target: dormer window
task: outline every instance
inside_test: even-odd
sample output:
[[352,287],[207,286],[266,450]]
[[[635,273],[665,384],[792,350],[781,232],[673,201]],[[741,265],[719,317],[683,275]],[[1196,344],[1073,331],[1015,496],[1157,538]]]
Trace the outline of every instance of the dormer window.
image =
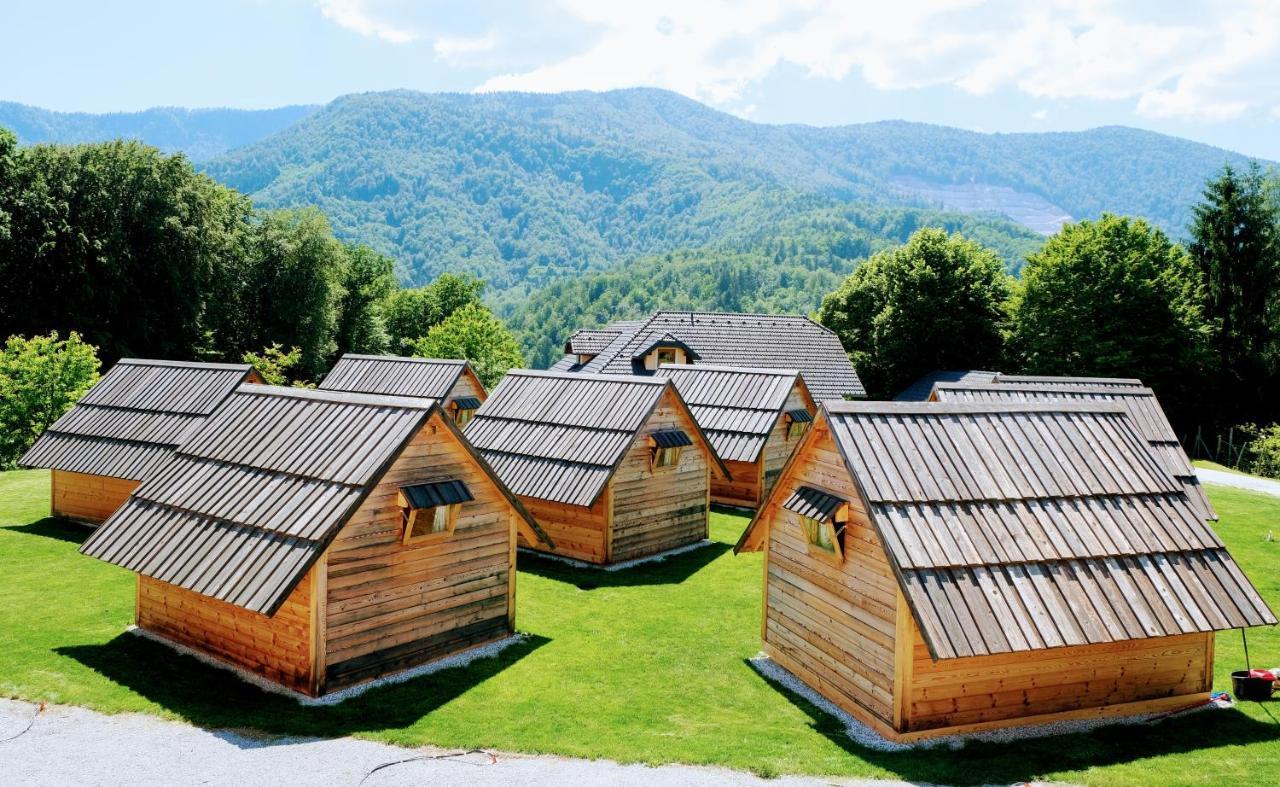
[[691,440],[683,430],[674,429],[656,431],[649,436],[649,442],[651,453],[650,465],[654,469],[678,466],[683,448],[692,444]]
[[474,499],[464,483],[458,479],[401,487],[397,496],[397,503],[400,509],[402,530],[401,543],[407,546],[448,538],[454,531],[459,510],[462,504]]
[[458,426],[462,426],[470,421],[481,404],[480,399],[473,397],[459,397],[450,404],[450,413],[454,421]]
[[675,364],[677,361],[677,351],[673,348],[661,348],[656,351],[656,361],[658,366],[665,364]]
[[829,562],[838,564],[843,562],[843,534],[849,518],[849,503],[836,496],[811,487],[801,486],[783,503],[783,508],[798,515],[802,535],[809,553]]
[[812,416],[806,409],[794,409],[786,412],[784,416],[787,440],[796,440],[803,436],[808,429],[812,421]]

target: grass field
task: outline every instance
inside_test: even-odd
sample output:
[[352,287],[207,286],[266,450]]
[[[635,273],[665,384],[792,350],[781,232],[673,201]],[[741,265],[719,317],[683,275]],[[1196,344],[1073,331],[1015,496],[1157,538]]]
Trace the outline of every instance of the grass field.
[[[871,752],[853,744],[834,720],[759,677],[745,661],[758,651],[760,555],[733,557],[730,547],[747,520],[721,513],[713,517],[713,546],[637,570],[612,573],[573,570],[547,561],[520,558],[518,626],[531,637],[494,659],[377,690],[335,707],[307,708],[247,686],[227,674],[123,632],[132,618],[133,575],[76,553],[86,530],[46,518],[48,475],[42,471],[0,473],[0,695],[80,705],[107,712],[135,711],[189,721],[204,727],[254,730],[266,735],[355,735],[398,744],[470,747],[638,762],[714,764],[766,774],[797,773],[889,778],[940,783],[1008,783],[1036,779],[1105,784],[1275,783],[1280,777],[1280,707],[1251,704],[1135,727],[1119,727],[1053,739],[894,754]],[[1280,544],[1263,540],[1280,518],[1280,499],[1211,486],[1210,493],[1223,519],[1217,529],[1270,604],[1280,609]],[[1228,672],[1242,664],[1240,632],[1225,632],[1217,640],[1216,689],[1229,688]],[[1255,667],[1280,664],[1280,632],[1269,628],[1248,634]]]

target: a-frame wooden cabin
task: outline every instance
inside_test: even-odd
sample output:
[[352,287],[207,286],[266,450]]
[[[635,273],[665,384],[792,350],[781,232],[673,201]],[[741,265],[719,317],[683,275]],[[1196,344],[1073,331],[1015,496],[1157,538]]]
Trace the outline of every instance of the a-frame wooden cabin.
[[508,373],[465,429],[466,436],[525,505],[554,542],[554,547],[522,540],[520,545],[596,564],[608,564],[650,556],[707,538],[711,477],[730,477],[675,387],[665,378],[517,370]]
[[1276,618],[1120,405],[1088,403],[968,404],[827,402],[738,545],[736,551],[764,551],[763,647],[767,655],[838,706],[891,740],[908,741],[925,737],[1073,718],[1147,713],[1176,708],[1206,697],[1212,682],[1214,631],[1276,623]]
[[21,467],[51,469],[51,515],[96,526],[112,514],[147,475],[171,454],[178,443],[194,430],[243,382],[262,383],[261,377],[250,365],[188,362],[125,358],[116,363],[80,401],[46,430],[18,462]]
[[716,503],[753,509],[759,505],[812,420],[816,405],[798,371],[765,368],[701,365],[662,365],[656,373],[671,380],[689,406],[699,425],[732,475],[732,480],[711,479],[711,500]]
[[136,621],[139,628],[314,697],[506,637],[514,631],[516,534],[535,544],[546,536],[434,401],[262,386],[242,386],[156,469],[119,510],[84,543],[80,551],[138,573]]
[[487,397],[487,392],[470,363],[461,359],[433,359],[410,357],[348,354],[342,356],[319,384],[317,389],[379,395],[402,396],[437,400],[448,415],[460,426],[467,422]]

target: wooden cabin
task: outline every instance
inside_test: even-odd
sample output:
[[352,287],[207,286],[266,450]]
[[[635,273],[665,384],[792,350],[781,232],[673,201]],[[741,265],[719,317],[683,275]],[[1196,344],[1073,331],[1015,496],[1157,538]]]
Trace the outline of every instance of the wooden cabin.
[[938,383],[929,397],[931,401],[954,402],[1102,402],[1122,405],[1160,460],[1184,486],[1189,496],[1207,520],[1217,520],[1218,516],[1201,485],[1197,474],[1153,390],[1142,386],[1111,380],[1105,383],[1079,383],[1081,379],[1098,380],[1102,378],[1056,378],[1067,382],[1054,382],[1054,378],[1037,378],[1040,382],[1024,379],[1013,383],[1001,382],[1007,378],[1000,376],[991,384]]
[[798,371],[698,365],[663,365],[658,371],[673,382],[716,452],[733,477],[728,480],[712,478],[711,499],[715,503],[756,509],[776,479],[791,452],[811,423],[816,406]]
[[341,356],[319,385],[318,389],[380,395],[403,396],[438,400],[445,411],[461,426],[467,422],[487,397],[485,387],[468,361],[460,359],[435,359],[351,354]]
[[51,469],[51,515],[96,526],[118,509],[143,479],[172,453],[178,443],[208,417],[242,382],[261,383],[263,378],[247,364],[198,363],[126,358],[117,362],[68,412],[51,425],[18,462],[21,467]]
[[553,540],[554,546],[523,539],[520,545],[595,564],[609,564],[653,555],[707,538],[711,477],[726,479],[730,476],[674,385],[664,378],[615,375],[565,374],[527,370],[509,371],[465,429],[465,434]]
[[680,311],[657,311],[644,320],[613,322],[604,329],[578,330],[566,341],[564,357],[552,367],[552,371],[595,374],[646,375],[655,374],[662,364],[701,364],[799,371],[815,400],[865,398],[864,388],[837,335],[806,316]]
[[1156,457],[1123,406],[1097,403],[964,403],[827,402],[741,539],[736,551],[764,551],[762,639],[765,653],[833,703],[891,740],[903,741],[1005,726],[1170,710],[1207,697],[1212,684],[1214,631],[1276,623],[1276,619],[1178,483]]
[[503,638],[514,632],[516,535],[533,544],[546,537],[435,401],[266,386],[242,386],[136,489],[125,504],[82,545],[81,552],[138,573],[136,623],[140,628],[307,695],[318,696]]

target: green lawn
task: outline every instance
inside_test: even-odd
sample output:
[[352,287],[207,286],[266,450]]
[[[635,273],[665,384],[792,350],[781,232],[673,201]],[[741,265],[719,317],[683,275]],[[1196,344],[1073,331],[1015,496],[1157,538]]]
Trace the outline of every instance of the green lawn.
[[[336,707],[305,708],[122,631],[131,620],[133,581],[129,573],[76,554],[85,530],[45,518],[49,477],[43,472],[0,473],[0,695],[91,707],[106,712],[136,711],[189,721],[205,727],[251,729],[267,735],[355,735],[399,744],[471,747],[654,763],[679,762],[721,765],[766,774],[795,773],[891,778],[942,783],[1004,783],[1040,779],[1108,784],[1257,783],[1280,775],[1280,708],[1255,704],[1137,727],[1117,727],[1063,738],[900,754],[873,753],[851,743],[832,719],[762,679],[745,662],[758,651],[760,555],[734,557],[729,549],[747,520],[721,513],[712,520],[715,545],[659,564],[619,573],[580,571],[522,556],[518,624],[531,638],[494,659],[371,692]],[[1266,598],[1280,608],[1280,545],[1263,539],[1280,518],[1280,500],[1213,486],[1210,493],[1223,519],[1218,530]],[[1216,687],[1228,688],[1228,671],[1242,662],[1239,631],[1219,636]],[[1250,631],[1251,654],[1260,667],[1280,663],[1280,631]]]
[[1195,460],[1191,463],[1196,467],[1206,469],[1214,470],[1237,475],[1261,478],[1266,478],[1263,476],[1251,476],[1251,474],[1208,460]]

